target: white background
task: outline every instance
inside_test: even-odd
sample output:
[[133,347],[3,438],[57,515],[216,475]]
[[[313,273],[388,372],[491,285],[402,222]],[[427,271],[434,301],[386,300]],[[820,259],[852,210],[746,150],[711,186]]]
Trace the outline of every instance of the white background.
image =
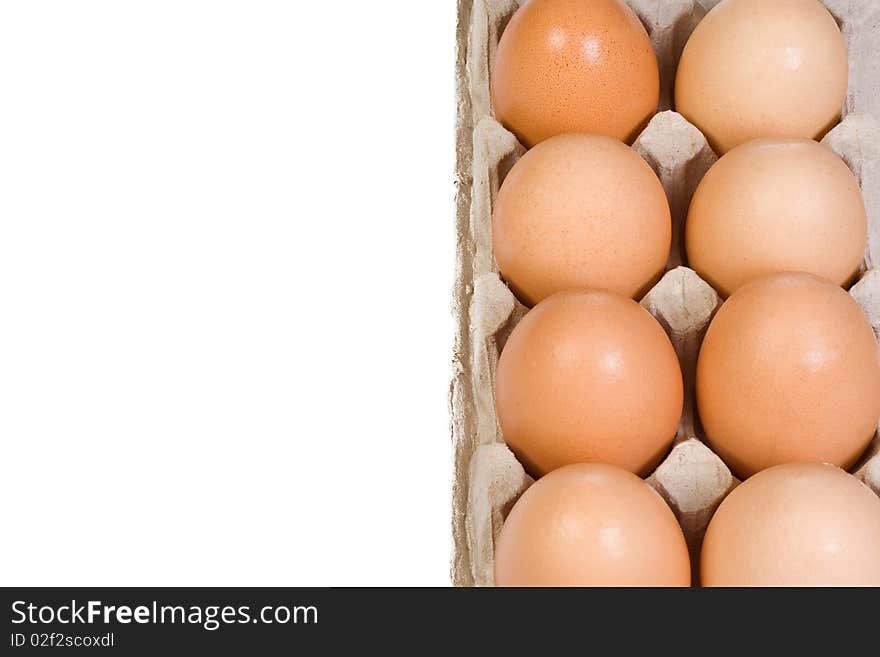
[[0,10],[0,585],[448,585],[451,454],[447,412],[452,327],[450,309],[453,263],[454,0],[313,1],[223,0],[3,1]]

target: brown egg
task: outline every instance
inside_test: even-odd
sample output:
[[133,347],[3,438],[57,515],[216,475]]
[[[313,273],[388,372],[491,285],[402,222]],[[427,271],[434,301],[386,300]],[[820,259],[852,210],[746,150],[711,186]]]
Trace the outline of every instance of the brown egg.
[[806,273],[778,273],[759,278],[739,288],[719,309],[705,336],[697,362],[696,391],[699,416],[712,449],[740,476],[747,476],[771,466],[792,461],[828,462],[845,468],[852,465],[870,442],[880,418],[880,366],[874,332],[858,304],[839,286]]
[[605,462],[645,475],[663,458],[673,439],[681,416],[683,397],[682,376],[675,351],[663,329],[648,312],[631,299],[603,291],[565,291],[549,297],[529,312],[513,330],[502,352],[496,372],[496,404],[500,425],[506,442],[531,474],[538,476],[564,465],[579,462]]
[[675,85],[675,105],[677,110],[704,133],[714,150],[719,154],[754,138],[769,136],[789,136],[819,139],[839,120],[847,91],[848,71],[846,43],[834,19],[819,0],[723,0],[703,18],[686,43],[679,63]]
[[700,569],[703,586],[880,586],[880,498],[854,477],[833,466],[825,464],[793,463],[777,466],[761,472],[740,485],[723,501],[709,524],[702,548]]
[[659,70],[650,40],[638,18],[624,2],[617,0],[528,0],[514,15],[503,32],[495,57],[491,85],[495,115],[527,148],[553,135],[570,132],[592,132],[632,142],[657,110],[659,95]]
[[867,238],[867,217],[859,185],[846,165],[834,152],[812,140],[797,138],[765,138],[745,143],[728,152],[708,171],[695,192],[687,218],[686,243],[689,264],[724,297],[745,282],[762,274],[784,271],[805,271],[828,279],[839,285],[847,285],[856,276],[864,256]]
[[554,471],[533,484],[514,506],[504,524],[496,545],[495,564],[495,583],[499,586],[689,586],[691,573],[688,550],[681,530],[673,513],[659,495],[643,481],[627,471],[605,464],[575,464]]
[[569,134],[555,137],[543,142],[524,155],[509,172],[497,196],[493,218],[493,243],[496,260],[503,276],[522,302],[531,305],[557,291],[574,287],[591,287],[611,290],[627,296],[642,295],[662,274],[669,254],[671,239],[670,211],[663,187],[651,168],[635,151],[618,141],[597,135]]

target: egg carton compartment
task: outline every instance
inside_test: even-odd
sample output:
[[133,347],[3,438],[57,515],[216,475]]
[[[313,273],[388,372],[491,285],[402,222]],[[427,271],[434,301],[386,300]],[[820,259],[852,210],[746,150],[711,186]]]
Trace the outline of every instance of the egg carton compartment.
[[[452,307],[457,320],[450,399],[454,451],[452,580],[456,586],[493,585],[494,543],[508,510],[533,481],[504,443],[494,408],[494,377],[499,355],[511,330],[526,312],[499,276],[492,251],[491,222],[493,203],[504,176],[526,149],[492,117],[489,81],[494,53],[506,23],[521,3],[514,0],[459,0],[457,67],[457,255]],[[707,524],[719,503],[739,482],[720,458],[706,445],[696,413],[694,392],[696,360],[703,334],[721,301],[716,291],[685,265],[683,229],[691,196],[708,168],[718,159],[700,131],[670,108],[676,63],[691,31],[717,0],[628,0],[650,35],[661,70],[660,109],[632,146],[656,172],[668,196],[674,235],[666,274],[640,301],[666,330],[681,361],[686,403],[670,453],[646,480],[663,496],[679,519],[695,563]],[[862,274],[850,291],[880,337],[880,123],[872,116],[880,116],[880,67],[871,51],[880,38],[880,4],[867,0],[825,0],[825,4],[838,21],[848,45],[850,75],[847,99],[838,125],[821,141],[841,156],[860,183],[868,216],[868,240]],[[880,432],[860,461],[850,470],[880,496]]]

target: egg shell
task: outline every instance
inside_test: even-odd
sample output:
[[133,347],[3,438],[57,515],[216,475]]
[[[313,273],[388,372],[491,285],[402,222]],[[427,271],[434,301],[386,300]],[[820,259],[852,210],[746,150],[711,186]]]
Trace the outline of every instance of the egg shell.
[[867,217],[861,191],[853,174],[840,157],[828,148],[811,140],[796,138],[762,138],[742,144],[726,154],[711,167],[696,189],[687,215],[686,246],[688,263],[724,297],[744,283],[760,275],[782,271],[805,271],[828,279],[839,285],[849,285],[857,275],[864,257],[867,238]]
[[636,476],[622,469],[602,464],[575,464],[554,471],[530,487],[513,508],[498,539],[495,566],[495,580],[499,586],[689,586],[691,574],[689,557],[683,534],[671,510],[657,493]]
[[704,336],[697,363],[696,390],[698,413],[709,444],[733,471],[743,477],[778,464],[794,461],[828,462],[848,469],[872,441],[880,416],[880,365],[875,334],[860,307],[844,290],[830,282],[805,273],[782,273],[763,276],[739,288],[720,308]]
[[880,498],[854,477],[831,465],[810,463],[781,464],[756,474],[738,487],[722,502],[707,529],[700,560],[701,583],[706,586],[880,586]]
[[504,278],[523,302],[531,305],[558,291],[579,286],[605,289],[629,296],[640,296],[659,279],[669,255],[671,240],[670,210],[663,187],[651,168],[635,151],[615,139],[596,135],[568,134],[548,139],[526,153],[511,169],[498,193],[493,219],[493,245],[496,260]]
[[656,58],[646,31],[630,8],[619,0],[528,0],[514,15],[505,29],[498,46],[492,80],[492,94],[496,117],[528,147],[557,134],[572,132],[592,132],[631,142],[657,109],[659,96],[659,73]]
[[721,154],[746,141],[766,136],[789,136],[819,139],[840,120],[847,92],[848,68],[846,43],[833,17],[819,0],[722,0],[700,22],[687,41],[679,61],[675,83],[675,109],[698,127],[706,136],[715,151]]
[[569,290],[547,298],[528,313],[510,335],[498,363],[495,398],[501,430],[508,445],[533,476],[539,476],[564,465],[586,461],[607,463],[646,475],[668,451],[681,416],[683,400],[682,377],[675,351],[663,329],[647,311],[630,299],[607,292]]

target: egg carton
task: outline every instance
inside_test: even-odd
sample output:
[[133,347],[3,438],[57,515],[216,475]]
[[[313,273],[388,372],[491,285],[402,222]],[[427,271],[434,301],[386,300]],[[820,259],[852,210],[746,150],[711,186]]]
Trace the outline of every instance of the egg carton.
[[[502,179],[525,150],[493,117],[489,87],[491,68],[499,37],[519,3],[514,0],[459,0],[457,34],[457,258],[453,305],[457,321],[450,395],[454,450],[452,583],[465,586],[493,584],[494,543],[507,512],[532,480],[505,444],[494,408],[494,379],[499,354],[510,332],[526,311],[500,279],[492,251],[491,220],[493,204]],[[668,196],[673,224],[672,246],[666,273],[640,301],[666,330],[679,357],[685,384],[684,412],[669,455],[646,480],[664,497],[678,518],[687,539],[694,565],[708,521],[723,499],[739,482],[721,459],[707,445],[695,411],[695,363],[703,335],[721,301],[716,291],[685,265],[683,229],[689,203],[696,186],[717,157],[699,130],[670,108],[676,63],[687,39],[701,18],[718,0],[628,0],[648,31],[662,72],[659,110],[632,146],[655,170]],[[838,21],[849,48],[849,88],[840,123],[822,140],[845,160],[861,186],[868,214],[869,234],[861,278],[850,290],[880,337],[880,198],[880,122],[871,117],[880,115],[880,70],[872,46],[880,41],[880,4],[869,0],[826,0],[825,4]],[[880,496],[880,433],[852,472]]]

